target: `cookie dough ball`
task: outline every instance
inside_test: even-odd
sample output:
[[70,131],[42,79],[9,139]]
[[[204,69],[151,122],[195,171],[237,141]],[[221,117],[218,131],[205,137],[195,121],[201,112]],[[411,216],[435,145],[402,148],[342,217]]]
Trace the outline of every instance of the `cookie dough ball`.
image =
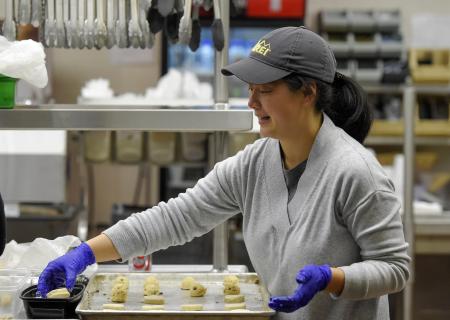
[[125,308],[126,307],[122,304],[116,303],[109,303],[107,304],[103,304],[102,307],[105,310],[124,310]]
[[67,288],[59,288],[48,292],[47,297],[49,299],[62,299],[69,298],[70,296],[70,294]]
[[232,284],[239,285],[239,278],[237,276],[233,275],[227,275],[229,276],[225,276],[223,282],[224,286],[227,285]]
[[124,303],[127,299],[128,293],[128,287],[123,284],[118,283],[113,286],[111,294],[111,301],[114,302]]
[[192,285],[195,281],[196,280],[192,277],[188,276],[189,277],[185,277],[182,281],[180,287],[183,290],[190,290],[192,286]]
[[201,304],[183,304],[185,305],[181,305],[181,310],[186,311],[202,311],[203,309],[203,305]]
[[11,294],[7,293],[4,293],[0,295],[0,307],[6,307],[12,304],[12,298]]
[[202,297],[206,294],[207,288],[206,288],[201,284],[197,282],[193,282],[190,291],[190,296],[193,297]]
[[113,283],[113,286],[117,284],[121,284],[125,286],[128,290],[129,285],[129,281],[127,277],[123,276],[119,276],[116,278],[115,279]]
[[161,295],[150,295],[148,296],[144,296],[144,302],[145,304],[160,305],[164,305],[165,301],[164,297]]
[[159,286],[159,280],[154,276],[150,276],[145,279],[145,284],[158,284]]
[[160,291],[159,283],[146,283],[144,286],[144,294],[145,296],[152,295],[157,295],[161,292]]
[[227,295],[238,295],[240,292],[240,288],[238,284],[225,284],[224,287],[224,294]]
[[225,304],[224,308],[226,309],[224,310],[231,310],[246,309],[246,305],[243,301],[242,303],[235,303]]
[[225,303],[241,303],[245,301],[245,297],[244,296],[239,294],[240,295],[225,295],[224,300]]
[[163,305],[143,305],[142,308],[142,310],[148,311],[155,310],[165,310],[165,306]]

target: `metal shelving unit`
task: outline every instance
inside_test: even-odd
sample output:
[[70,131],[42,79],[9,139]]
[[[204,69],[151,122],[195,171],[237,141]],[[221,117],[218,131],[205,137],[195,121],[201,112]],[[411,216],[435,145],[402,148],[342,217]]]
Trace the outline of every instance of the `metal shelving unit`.
[[[211,165],[226,158],[227,132],[238,131],[248,131],[252,129],[253,122],[252,111],[248,110],[230,110],[228,102],[228,89],[227,82],[219,70],[228,63],[228,50],[215,51],[215,87],[214,104],[210,108],[203,106],[177,109],[166,107],[145,106],[89,105],[58,105],[18,106],[11,110],[0,110],[0,130],[28,129],[33,130],[45,129],[82,130],[131,130],[193,132],[210,132],[209,159]],[[216,228],[214,233],[213,271],[225,271],[228,266],[228,251],[227,244],[228,238],[227,221]],[[229,1],[219,1],[223,29],[225,48],[228,48],[229,28]],[[87,217],[85,214],[80,222],[79,230],[87,227]]]
[[395,85],[381,84],[379,85],[368,85],[363,87],[367,94],[393,94],[402,95],[405,87],[404,85]]
[[[437,95],[450,95],[450,86],[442,85],[407,85],[395,86],[380,85],[378,86],[371,86],[363,88],[369,94],[391,94],[402,95],[403,99],[403,136],[369,136],[364,143],[368,146],[403,146],[403,151],[405,158],[404,185],[404,197],[403,218],[406,240],[409,244],[409,254],[412,258],[411,267],[411,279],[407,285],[403,292],[401,304],[402,313],[399,318],[406,320],[412,319],[412,310],[414,279],[414,267],[415,263],[414,256],[416,252],[416,237],[424,237],[427,239],[441,237],[447,241],[450,247],[450,212],[445,212],[441,215],[415,215],[413,207],[414,193],[415,151],[416,145],[425,146],[450,146],[450,137],[442,136],[416,136],[415,132],[416,116],[416,108],[417,96],[422,94]],[[420,249],[423,243],[419,243]],[[433,243],[427,247],[432,247]]]
[[58,105],[42,105],[38,106],[19,106],[11,110],[0,110],[0,129],[35,129],[92,130],[134,130],[194,132],[239,131],[252,130],[252,112],[248,110],[216,110],[213,105],[208,109],[186,109],[182,108],[178,109],[161,107],[157,108],[145,108],[141,106]]
[[415,228],[415,234],[422,236],[450,236],[450,212],[444,212],[443,214],[439,214],[435,215],[431,214],[415,214],[415,219],[416,223]]
[[[415,275],[416,231],[418,231],[422,234],[432,229],[436,230],[436,223],[431,222],[430,217],[416,218],[413,210],[414,191],[415,153],[416,143],[420,141],[415,134],[415,121],[417,94],[450,95],[450,87],[444,86],[405,86],[403,89],[403,120],[404,124],[403,141],[403,148],[405,159],[404,184],[403,219],[405,231],[405,237],[409,245],[408,251],[411,258],[411,273],[410,280],[403,291],[401,304],[402,306],[402,318],[406,320],[412,319],[412,310]],[[439,221],[441,227],[450,232],[450,218]],[[427,138],[426,142],[431,144],[435,138]]]
[[413,85],[416,94],[420,94],[439,95],[450,95],[450,85]]
[[[404,138],[401,136],[369,136],[365,141],[365,145],[370,146],[402,146],[404,143]],[[415,137],[415,144],[419,146],[450,146],[450,137]]]
[[[217,106],[193,108],[177,108],[157,107],[146,108],[142,106],[58,105],[18,106],[11,110],[4,109],[0,111],[0,130],[38,130],[42,129],[69,130],[137,130],[175,132],[210,132],[209,149],[213,151],[209,156],[211,166],[226,157],[227,132],[247,131],[252,129],[253,121],[253,112],[249,110],[224,110],[227,106],[222,102]],[[228,253],[227,246],[228,236],[227,223],[226,222],[216,228],[214,232],[214,270],[221,271],[226,270],[228,266]],[[81,238],[86,237],[88,225],[88,215],[85,209],[80,218],[78,230]],[[89,202],[82,190],[83,206],[86,208]]]

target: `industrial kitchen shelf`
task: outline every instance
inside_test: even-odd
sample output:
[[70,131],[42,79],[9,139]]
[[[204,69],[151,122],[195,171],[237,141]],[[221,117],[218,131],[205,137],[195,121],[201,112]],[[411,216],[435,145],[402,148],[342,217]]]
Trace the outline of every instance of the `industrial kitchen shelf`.
[[53,129],[76,130],[137,130],[187,132],[245,131],[252,129],[252,110],[218,110],[204,107],[192,108],[155,107],[147,108],[143,106],[127,106],[73,105],[57,104],[55,105],[25,106],[17,106],[13,109],[6,109],[0,110],[0,129]]
[[[402,146],[404,142],[404,138],[401,136],[369,136],[365,139],[364,145],[369,146]],[[450,137],[415,137],[415,144],[421,146],[450,146]]]
[[415,217],[415,231],[416,235],[426,235],[424,236],[441,235],[450,236],[450,212],[445,212],[441,214],[415,214],[414,219]]

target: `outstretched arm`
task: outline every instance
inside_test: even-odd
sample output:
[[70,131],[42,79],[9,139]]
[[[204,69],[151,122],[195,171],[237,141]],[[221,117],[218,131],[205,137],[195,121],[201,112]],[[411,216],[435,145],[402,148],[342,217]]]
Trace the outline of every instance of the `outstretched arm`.
[[115,260],[120,259],[120,255],[110,239],[105,234],[101,234],[87,241],[87,243],[91,249],[94,254],[96,262],[103,262]]

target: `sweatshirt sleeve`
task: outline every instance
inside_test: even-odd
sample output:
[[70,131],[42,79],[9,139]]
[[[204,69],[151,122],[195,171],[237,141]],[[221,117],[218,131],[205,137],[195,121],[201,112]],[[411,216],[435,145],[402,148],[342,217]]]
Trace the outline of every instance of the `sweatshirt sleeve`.
[[127,260],[133,256],[146,254],[175,245],[180,245],[206,233],[235,214],[241,212],[239,205],[240,201],[234,196],[242,194],[233,189],[240,184],[232,179],[237,179],[241,153],[216,164],[213,170],[205,177],[199,180],[194,187],[181,194],[176,198],[170,199],[167,203],[163,202],[145,211],[137,213],[105,230],[104,234],[110,238],[123,260]]
[[399,291],[403,289],[409,277],[409,265],[410,259],[407,253],[408,244],[405,242],[401,217],[399,212],[401,206],[397,197],[393,192],[377,190],[370,194],[359,203],[351,212],[343,213],[344,221],[360,248],[360,254],[363,261],[347,266],[339,267],[345,272],[345,286],[339,298],[356,299],[367,299]]

